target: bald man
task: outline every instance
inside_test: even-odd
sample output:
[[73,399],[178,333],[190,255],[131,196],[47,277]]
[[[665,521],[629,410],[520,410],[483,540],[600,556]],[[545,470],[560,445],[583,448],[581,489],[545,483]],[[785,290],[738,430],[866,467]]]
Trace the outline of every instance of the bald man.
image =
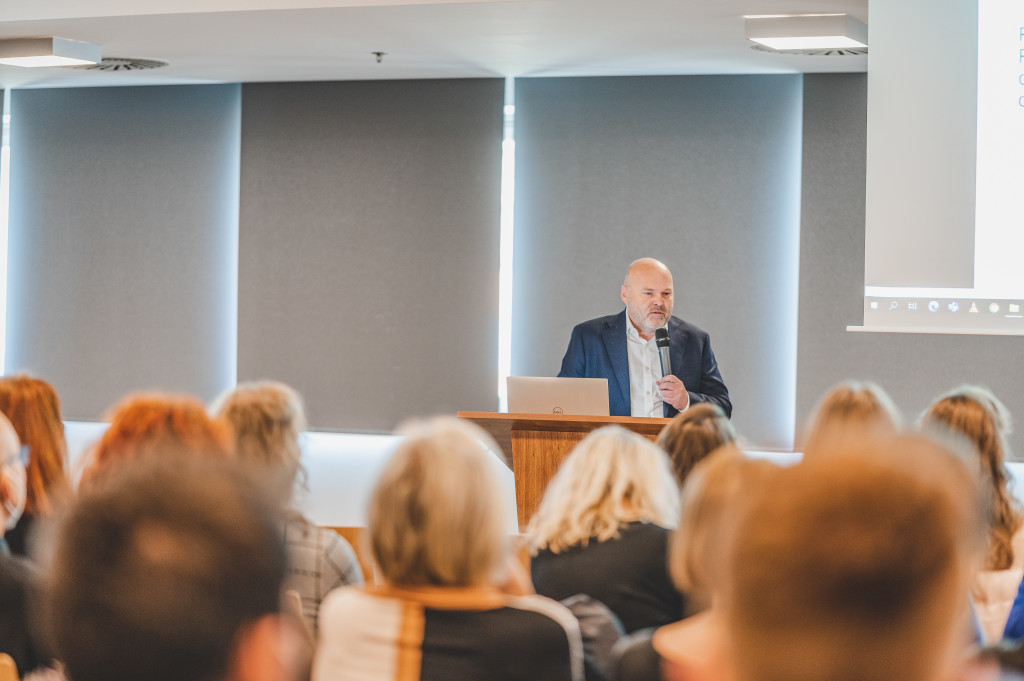
[[[707,402],[718,404],[730,417],[732,406],[706,331],[673,316],[673,282],[671,272],[663,263],[652,258],[642,258],[632,263],[627,270],[620,296],[626,308],[620,313],[584,322],[574,328],[558,375],[564,377],[608,378],[610,415],[648,417],[672,417],[696,403]],[[654,334],[661,328],[668,330],[672,374],[663,376]]]

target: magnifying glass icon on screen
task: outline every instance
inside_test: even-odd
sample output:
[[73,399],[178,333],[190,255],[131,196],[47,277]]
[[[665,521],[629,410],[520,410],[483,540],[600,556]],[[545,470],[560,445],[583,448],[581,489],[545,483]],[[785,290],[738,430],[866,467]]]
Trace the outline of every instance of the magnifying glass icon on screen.
[[896,310],[898,306],[898,302],[894,300],[895,301],[891,301],[889,307],[889,311],[891,311]]

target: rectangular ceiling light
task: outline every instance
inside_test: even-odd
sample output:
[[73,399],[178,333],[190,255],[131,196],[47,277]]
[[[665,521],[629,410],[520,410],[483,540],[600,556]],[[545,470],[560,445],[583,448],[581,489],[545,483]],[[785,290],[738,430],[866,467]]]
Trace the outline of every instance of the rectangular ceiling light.
[[68,66],[98,63],[102,60],[100,46],[88,43],[53,37],[37,37],[35,38],[22,38],[0,39],[0,64],[27,67]]
[[834,49],[843,48],[867,48],[867,25],[857,19],[845,14],[831,14],[827,15],[805,15],[758,17],[745,17],[747,39],[776,50]]

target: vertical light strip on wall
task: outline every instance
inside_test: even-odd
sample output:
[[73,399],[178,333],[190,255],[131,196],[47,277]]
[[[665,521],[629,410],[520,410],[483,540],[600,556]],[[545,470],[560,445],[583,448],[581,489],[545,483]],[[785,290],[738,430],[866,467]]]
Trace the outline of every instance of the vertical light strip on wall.
[[8,231],[10,171],[10,90],[6,88],[3,92],[2,117],[2,127],[0,127],[0,376],[5,372],[6,336]]
[[515,143],[514,129],[515,125],[515,79],[510,77],[505,80],[504,126],[503,131],[500,211],[499,284],[499,324],[498,379],[499,410],[503,412],[507,411],[507,396],[506,379],[511,373],[511,335],[513,280]]

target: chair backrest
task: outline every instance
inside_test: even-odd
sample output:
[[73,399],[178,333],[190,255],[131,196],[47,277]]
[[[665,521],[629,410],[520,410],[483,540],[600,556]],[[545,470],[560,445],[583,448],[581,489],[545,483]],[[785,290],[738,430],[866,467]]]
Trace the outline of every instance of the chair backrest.
[[18,672],[16,664],[11,656],[5,653],[0,653],[0,681],[18,681],[19,679]]

